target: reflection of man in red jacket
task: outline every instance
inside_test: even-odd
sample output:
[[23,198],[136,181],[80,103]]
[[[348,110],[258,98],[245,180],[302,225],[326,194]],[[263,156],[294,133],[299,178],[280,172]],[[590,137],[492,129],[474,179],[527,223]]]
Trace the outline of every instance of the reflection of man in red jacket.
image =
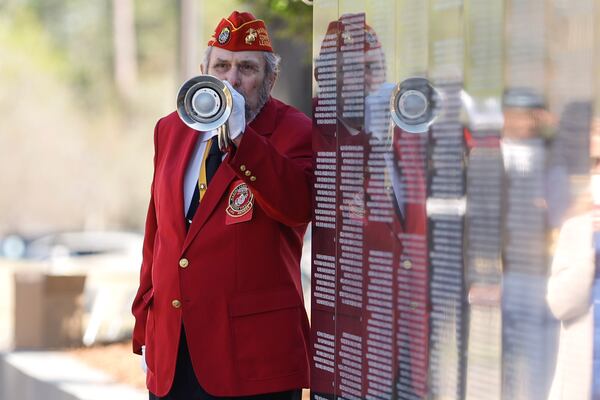
[[[391,330],[389,338],[394,344],[391,356],[393,361],[392,372],[393,379],[385,381],[386,385],[369,373],[364,388],[366,393],[373,392],[395,393],[398,399],[414,399],[427,397],[428,389],[430,305],[429,296],[429,271],[426,209],[427,183],[426,158],[428,139],[427,131],[419,133],[409,133],[390,123],[390,101],[396,85],[386,81],[385,54],[374,30],[367,25],[365,35],[367,45],[365,51],[365,138],[366,160],[363,206],[364,265],[363,276],[366,287],[366,306],[362,312],[365,322],[364,335],[373,348],[367,347],[365,360],[370,372],[382,368],[379,372],[383,374],[382,361],[385,357],[373,357],[386,340],[376,344],[386,330]],[[383,254],[391,255],[393,269],[389,271],[382,267],[377,257]],[[386,309],[385,289],[391,289],[393,309]],[[382,159],[386,161],[383,173],[378,167]],[[390,311],[393,323],[390,329]],[[390,287],[383,284],[386,279]]]
[[[230,125],[230,137],[234,143],[227,151],[212,178],[207,163],[216,148],[211,141],[216,132],[197,132],[186,126],[174,112],[157,122],[154,138],[155,146],[154,174],[146,225],[140,286],[132,307],[136,322],[133,335],[133,350],[140,355],[144,345],[147,368],[147,382],[151,399],[211,399],[223,397],[247,396],[251,398],[292,399],[299,396],[300,388],[308,386],[309,325],[303,306],[299,266],[304,232],[311,217],[312,160],[310,120],[296,109],[268,96],[277,76],[279,59],[273,52],[265,25],[250,14],[235,12],[216,27],[201,70],[228,82],[233,91],[234,102]],[[198,208],[191,216],[192,205]]]
[[[337,180],[341,183],[336,192],[338,213],[335,230],[313,229],[313,252],[316,247],[321,254],[336,256],[336,306],[323,306],[314,301],[312,311],[315,358],[312,380],[313,393],[325,398],[342,397],[418,399],[426,397],[429,360],[429,274],[427,232],[427,218],[425,213],[427,132],[415,134],[390,126],[390,100],[396,85],[386,81],[385,54],[376,32],[368,25],[364,14],[345,14],[329,24],[316,62],[315,77],[320,90],[314,102],[316,152],[337,152]],[[318,334],[335,338],[335,363],[327,370],[327,347]],[[346,350],[348,337],[360,337],[361,342],[350,351]],[[336,84],[335,113],[326,111],[332,108],[330,94]],[[365,95],[356,102],[356,93],[349,94],[358,84]],[[324,285],[313,285],[317,296]],[[351,62],[355,53],[360,53],[359,61]],[[319,271],[319,264],[314,264],[313,271]],[[322,278],[314,274],[314,282]],[[349,297],[354,303],[344,302]],[[354,172],[345,176],[344,171]]]

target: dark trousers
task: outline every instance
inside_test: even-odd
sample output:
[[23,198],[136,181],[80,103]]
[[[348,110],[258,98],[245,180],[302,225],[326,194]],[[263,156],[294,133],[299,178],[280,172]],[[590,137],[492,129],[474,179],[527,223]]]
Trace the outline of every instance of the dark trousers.
[[208,394],[200,385],[195,375],[189,354],[185,333],[182,325],[182,328],[174,381],[169,393],[163,397],[158,397],[149,391],[149,400],[225,400],[229,399],[234,400],[301,400],[301,389],[297,390],[241,397],[218,397]]

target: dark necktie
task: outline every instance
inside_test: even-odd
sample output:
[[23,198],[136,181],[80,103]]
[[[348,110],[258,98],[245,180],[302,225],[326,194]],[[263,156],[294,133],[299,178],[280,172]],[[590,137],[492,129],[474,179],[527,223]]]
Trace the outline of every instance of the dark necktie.
[[[206,185],[208,185],[216,172],[221,162],[222,154],[218,145],[218,141],[215,137],[209,141],[210,149],[205,161]],[[199,187],[200,183],[196,184],[192,199],[186,215],[187,228],[188,228],[198,208],[200,201],[200,189]]]

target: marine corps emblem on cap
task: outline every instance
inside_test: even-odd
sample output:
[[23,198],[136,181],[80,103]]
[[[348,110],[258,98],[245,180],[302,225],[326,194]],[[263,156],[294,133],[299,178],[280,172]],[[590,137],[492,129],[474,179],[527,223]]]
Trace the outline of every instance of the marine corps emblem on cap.
[[257,31],[254,29],[251,28],[247,30],[247,33],[245,39],[245,43],[249,45],[251,45],[256,39],[258,35]]
[[237,218],[241,217],[245,215],[252,210],[253,204],[253,195],[246,183],[240,183],[234,187],[229,196],[228,208],[226,208],[226,212],[230,217]]
[[342,34],[343,44],[345,45],[349,45],[353,44],[354,41],[353,38],[349,32],[345,31],[343,31]]
[[225,44],[229,40],[231,32],[229,28],[230,27],[224,27],[221,31],[218,37],[218,42],[221,44]]

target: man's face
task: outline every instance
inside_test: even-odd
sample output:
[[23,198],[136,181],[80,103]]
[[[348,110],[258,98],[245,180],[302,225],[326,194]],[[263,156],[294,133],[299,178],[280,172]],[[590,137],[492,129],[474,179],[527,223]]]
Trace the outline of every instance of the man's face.
[[535,120],[533,117],[531,110],[510,107],[503,110],[504,117],[503,136],[507,138],[522,139],[530,138],[535,136]]
[[244,96],[246,103],[246,108],[252,111],[258,111],[257,108],[262,106],[260,97],[260,91],[264,84],[268,84],[267,96],[272,86],[270,82],[265,82],[265,60],[261,51],[244,51],[234,52],[213,46],[210,56],[208,68],[202,67],[203,72],[229,82],[233,87]]

